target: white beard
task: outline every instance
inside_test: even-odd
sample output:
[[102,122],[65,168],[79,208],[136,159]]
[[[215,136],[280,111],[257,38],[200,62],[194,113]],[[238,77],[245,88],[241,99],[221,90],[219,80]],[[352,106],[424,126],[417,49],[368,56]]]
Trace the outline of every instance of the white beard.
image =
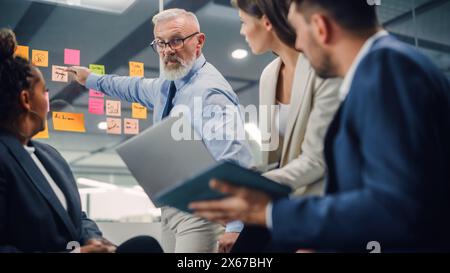
[[168,69],[165,64],[163,60],[162,65],[162,69],[161,74],[160,76],[165,79],[171,81],[177,80],[182,78],[188,74],[192,68],[195,62],[196,58],[195,54],[192,59],[185,62],[181,62],[181,66],[179,68],[175,69]]

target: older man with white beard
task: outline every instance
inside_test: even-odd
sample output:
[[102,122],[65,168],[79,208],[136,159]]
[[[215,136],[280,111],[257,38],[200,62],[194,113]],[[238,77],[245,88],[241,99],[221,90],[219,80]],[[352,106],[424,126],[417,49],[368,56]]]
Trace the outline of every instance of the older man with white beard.
[[[245,139],[237,138],[217,138],[206,132],[208,128],[213,127],[219,132],[233,129],[243,128],[242,114],[240,112],[238,99],[232,88],[216,68],[207,62],[202,54],[202,50],[205,40],[205,34],[201,33],[198,21],[194,14],[181,9],[168,9],[153,17],[155,39],[152,43],[152,47],[160,56],[162,67],[160,78],[150,79],[138,77],[124,77],[113,75],[96,75],[84,67],[72,67],[67,70],[74,73],[77,81],[88,88],[98,90],[107,95],[131,102],[137,102],[153,110],[154,124],[169,115],[172,109],[181,106],[190,108],[192,125],[216,160],[228,160],[245,167],[252,167],[252,156]],[[162,244],[165,252],[188,253],[217,252],[217,240],[223,231],[223,227],[172,208],[164,207],[162,211]],[[240,231],[241,225],[230,223],[227,227],[227,232]],[[241,134],[237,132],[226,132],[226,136],[235,135]],[[197,108],[199,99],[201,103],[201,109],[194,109],[194,104]],[[170,171],[172,166],[167,166],[166,171]],[[230,126],[230,122],[237,122],[234,126]]]

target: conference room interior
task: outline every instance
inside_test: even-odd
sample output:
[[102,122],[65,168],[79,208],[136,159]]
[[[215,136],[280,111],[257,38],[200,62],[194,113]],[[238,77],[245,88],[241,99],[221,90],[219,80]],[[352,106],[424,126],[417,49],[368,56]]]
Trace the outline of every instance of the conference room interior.
[[[12,28],[17,36],[18,44],[29,47],[30,55],[32,50],[48,51],[48,67],[40,67],[49,88],[50,111],[84,113],[86,133],[57,131],[53,129],[52,118],[48,118],[49,138],[39,140],[56,148],[69,163],[77,180],[83,208],[91,219],[96,221],[106,237],[116,244],[136,235],[147,234],[160,239],[160,210],[154,206],[115,151],[116,147],[134,135],[123,134],[115,135],[106,133],[106,116],[90,114],[88,109],[89,93],[74,82],[58,82],[52,80],[52,65],[64,65],[64,49],[75,49],[80,51],[80,65],[102,64],[108,74],[129,75],[129,61],[144,63],[144,77],[159,77],[159,59],[149,44],[153,39],[152,18],[159,10],[159,0],[122,0],[112,1],[90,0],[0,0],[1,11],[0,26]],[[258,83],[262,70],[276,56],[270,53],[259,56],[252,55],[243,37],[239,34],[240,23],[237,11],[231,5],[229,0],[165,0],[164,8],[182,8],[194,12],[198,17],[202,30],[206,35],[206,43],[203,52],[207,60],[221,71],[236,92],[242,105],[258,105]],[[450,78],[450,17],[450,0],[383,0],[378,9],[379,18],[385,29],[401,40],[418,48],[424,53]],[[245,127],[256,161],[261,160],[258,156],[259,134],[257,125],[247,121]],[[139,132],[152,126],[152,113],[149,109],[147,119],[139,119]],[[121,102],[122,118],[132,118],[131,103]]]

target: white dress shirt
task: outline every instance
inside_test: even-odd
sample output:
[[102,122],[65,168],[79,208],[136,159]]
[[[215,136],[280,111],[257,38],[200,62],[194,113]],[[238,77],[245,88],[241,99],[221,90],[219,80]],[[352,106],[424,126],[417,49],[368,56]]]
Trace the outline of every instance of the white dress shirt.
[[24,146],[25,150],[28,152],[35,163],[48,182],[64,209],[67,211],[68,205],[67,207],[67,202],[66,198],[64,194],[47,171],[44,166],[39,159],[35,154],[35,149],[34,147]]

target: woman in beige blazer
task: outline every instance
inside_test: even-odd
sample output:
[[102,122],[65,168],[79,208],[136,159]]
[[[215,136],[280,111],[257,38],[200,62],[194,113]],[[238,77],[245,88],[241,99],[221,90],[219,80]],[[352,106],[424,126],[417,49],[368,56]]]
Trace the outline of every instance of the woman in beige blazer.
[[[286,1],[272,0],[233,0],[233,4],[238,8],[242,24],[241,33],[245,38],[253,53],[259,55],[272,50],[278,57],[265,68],[260,79],[260,129],[268,128],[269,139],[263,142],[261,147],[262,169],[268,170],[263,175],[269,178],[292,187],[295,195],[308,194],[322,194],[324,189],[325,162],[323,156],[323,144],[326,131],[340,103],[338,95],[340,80],[336,79],[324,80],[318,77],[305,56],[294,49],[295,33],[286,20],[288,9]],[[238,233],[231,234],[227,232],[219,242],[219,248],[226,252],[234,243]]]

